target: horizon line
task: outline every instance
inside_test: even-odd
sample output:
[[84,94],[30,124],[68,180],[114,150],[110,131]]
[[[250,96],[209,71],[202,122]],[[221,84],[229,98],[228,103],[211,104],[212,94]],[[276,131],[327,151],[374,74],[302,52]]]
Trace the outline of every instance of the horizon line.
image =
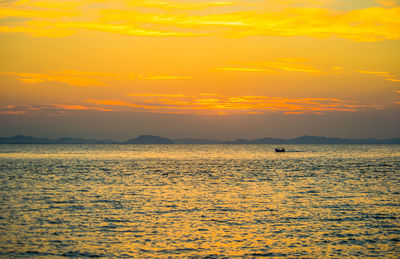
[[357,138],[349,137],[334,137],[314,135],[302,135],[295,137],[270,137],[272,136],[262,137],[250,138],[240,137],[228,140],[223,140],[211,138],[203,137],[166,137],[158,135],[146,134],[140,134],[135,137],[131,137],[126,140],[119,141],[112,139],[107,138],[103,138],[99,139],[100,138],[74,137],[65,136],[57,137],[38,137],[31,135],[16,134],[12,136],[0,136],[0,138],[30,137],[38,139],[58,140],[61,139],[80,139],[85,140],[106,141],[110,141],[123,143],[124,142],[144,136],[165,138],[171,140],[204,140],[208,141],[229,142],[242,140],[247,141],[252,141],[265,139],[286,140],[292,140],[304,137],[310,137],[331,139],[352,140],[382,140],[395,139],[400,138],[400,136],[394,137],[382,137],[384,138],[372,137]]

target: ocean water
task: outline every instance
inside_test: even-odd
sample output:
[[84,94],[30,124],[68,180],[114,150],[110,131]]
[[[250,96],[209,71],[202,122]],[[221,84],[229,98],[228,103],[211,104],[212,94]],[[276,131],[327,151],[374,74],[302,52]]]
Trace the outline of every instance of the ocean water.
[[29,257],[54,258],[60,257],[155,258],[238,258],[276,257],[327,258],[359,257],[398,258],[400,253],[400,145],[288,145],[284,147],[291,152],[275,153],[272,145],[0,145],[0,258]]

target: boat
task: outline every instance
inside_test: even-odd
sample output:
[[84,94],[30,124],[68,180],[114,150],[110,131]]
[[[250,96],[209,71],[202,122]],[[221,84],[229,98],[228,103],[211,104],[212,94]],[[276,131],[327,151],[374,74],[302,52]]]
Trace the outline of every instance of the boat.
[[275,152],[285,152],[285,149],[283,148],[275,148]]

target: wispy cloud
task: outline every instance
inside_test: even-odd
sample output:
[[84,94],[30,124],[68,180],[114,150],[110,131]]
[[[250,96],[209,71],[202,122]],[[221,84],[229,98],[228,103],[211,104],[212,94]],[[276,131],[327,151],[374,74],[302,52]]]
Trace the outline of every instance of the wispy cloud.
[[370,71],[360,70],[357,72],[365,74],[369,74],[385,77],[392,77],[394,76],[389,73],[390,72],[376,71]]
[[110,74],[106,73],[83,72],[75,71],[49,71],[42,73],[27,73],[5,72],[0,72],[0,75],[7,75],[16,77],[20,81],[25,83],[32,84],[47,82],[58,82],[65,83],[70,85],[83,87],[92,86],[105,86],[104,79],[109,78],[113,78],[114,76]]
[[219,68],[216,68],[216,70],[223,71],[232,71],[249,72],[274,72],[274,70],[268,69],[258,68],[254,68],[236,67],[223,67]]
[[257,72],[276,73],[284,71],[295,72],[302,72],[312,74],[322,73],[322,71],[310,65],[304,63],[304,60],[301,59],[285,58],[277,61],[273,61],[265,62],[263,67],[222,67],[216,68],[216,70],[221,71],[227,71],[250,72]]
[[[271,36],[307,36],[320,38],[337,37],[360,41],[379,41],[389,39],[400,39],[400,8],[394,0],[384,0],[378,1],[383,7],[372,7],[348,11],[302,6],[272,10],[266,7],[262,2],[244,1],[190,1],[100,1],[75,1],[69,5],[65,2],[59,5],[40,1],[21,1],[4,3],[0,4],[0,18],[7,18],[13,17],[24,18],[17,21],[4,19],[0,32],[7,33],[24,33],[34,36],[57,37],[64,36],[83,31],[95,31],[128,35],[166,37],[186,37],[210,35],[216,35],[230,37],[242,37],[254,35]],[[308,2],[317,5],[325,1],[295,1],[281,1],[281,4],[295,4]],[[233,10],[229,7],[246,6],[244,10],[238,9]],[[212,10],[218,8],[218,12]]]
[[361,104],[355,101],[330,98],[290,98],[262,96],[227,96],[203,93],[196,95],[184,95],[178,94],[174,95],[162,94],[129,94],[133,101],[106,100],[90,99],[86,101],[103,107],[116,106],[130,108],[140,108],[133,111],[142,111],[162,113],[197,114],[213,114],[217,115],[242,114],[258,114],[268,112],[278,112],[288,114],[302,114],[306,113],[321,114],[328,112],[353,112],[362,111],[370,109],[381,109],[381,106]]
[[91,103],[98,104],[96,105],[111,106],[115,106],[137,108],[150,109],[154,109],[153,107],[146,105],[131,103],[119,100],[101,100],[89,99],[85,101],[89,103]]
[[[392,102],[395,104],[400,104],[400,101],[394,101],[396,102]],[[395,91],[399,94],[400,94],[400,90]]]
[[204,1],[200,2],[190,1],[163,1],[149,0],[141,1],[143,0],[139,0],[135,1],[130,1],[127,3],[131,6],[142,7],[156,8],[167,9],[173,9],[192,10],[208,8],[213,7],[230,6],[238,4],[238,2],[232,1]]
[[398,6],[399,4],[398,0],[377,0],[376,2],[382,6],[390,8]]
[[227,96],[210,93],[203,93],[194,95],[174,94],[136,93],[129,95],[129,101],[125,100],[109,99],[100,99],[94,98],[86,100],[86,104],[55,104],[17,105],[8,105],[0,106],[0,114],[19,115],[45,114],[50,115],[60,115],[72,112],[91,111],[96,112],[125,111],[176,114],[224,115],[276,113],[280,113],[289,115],[302,114],[324,114],[330,112],[354,112],[367,111],[373,109],[383,109],[383,106],[362,104],[352,100],[346,100],[334,98],[293,98],[262,96]]
[[160,80],[177,79],[190,79],[193,77],[189,76],[180,76],[164,75],[159,75],[145,76],[141,76],[143,75],[139,76],[140,79],[151,80]]
[[39,105],[10,105],[0,106],[0,114],[24,115],[30,115],[34,113],[45,113],[50,115],[57,114],[64,114],[70,111],[103,111],[101,112],[116,111],[113,109],[97,107],[92,107],[84,105],[72,104],[41,104]]
[[368,74],[377,76],[382,77],[387,81],[398,82],[400,82],[400,79],[394,78],[396,77],[388,72],[382,71],[370,71],[360,70],[357,72],[364,74]]
[[400,82],[400,79],[391,78],[387,78],[384,80],[395,82]]
[[[129,96],[144,97],[178,97],[176,98],[183,97],[187,97],[187,95],[179,94],[128,94]],[[209,95],[207,94],[200,94],[203,95]]]
[[112,109],[108,109],[95,107],[90,107],[82,105],[74,105],[56,104],[52,104],[51,106],[58,109],[67,110],[89,110],[106,111],[113,111]]
[[19,81],[30,84],[34,84],[46,82],[59,82],[67,84],[74,86],[82,87],[97,86],[107,86],[107,82],[111,80],[132,80],[136,79],[145,80],[170,80],[189,79],[193,77],[187,76],[177,76],[164,74],[156,75],[127,74],[113,73],[90,72],[71,70],[65,70],[63,71],[48,71],[41,73],[30,73],[8,72],[0,72],[0,75],[6,75],[15,77]]

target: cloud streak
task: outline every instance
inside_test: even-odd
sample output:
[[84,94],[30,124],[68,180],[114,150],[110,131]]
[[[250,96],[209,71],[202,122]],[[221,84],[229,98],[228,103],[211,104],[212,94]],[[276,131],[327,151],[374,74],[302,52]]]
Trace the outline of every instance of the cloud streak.
[[24,83],[31,84],[35,84],[47,82],[58,82],[63,83],[74,86],[80,87],[103,86],[101,87],[107,86],[108,81],[113,80],[132,80],[136,79],[141,80],[172,80],[189,79],[193,77],[187,76],[177,76],[164,74],[156,75],[127,74],[111,73],[94,72],[90,72],[71,70],[65,70],[63,71],[48,71],[41,73],[31,73],[9,72],[0,72],[0,75],[11,76]]
[[34,84],[46,82],[56,82],[65,83],[70,85],[82,87],[95,86],[103,86],[107,85],[103,81],[104,79],[113,77],[111,74],[103,73],[86,72],[72,71],[49,71],[42,73],[26,73],[4,72],[0,72],[0,75],[6,75],[15,77],[19,81],[30,84]]
[[97,111],[106,112],[115,111],[117,110],[107,108],[93,107],[88,106],[84,105],[70,104],[42,104],[38,105],[8,105],[0,106],[0,114],[19,115],[30,115],[40,113],[45,113],[49,115],[60,114],[64,114],[68,112],[77,111]]
[[160,80],[177,79],[190,79],[193,77],[189,76],[180,76],[164,75],[154,75],[152,76],[139,76],[140,79],[151,80]]
[[221,115],[244,114],[260,114],[268,112],[277,112],[287,114],[302,114],[306,113],[317,114],[323,114],[327,112],[351,112],[364,111],[370,109],[383,109],[379,106],[361,104],[355,101],[330,98],[292,98],[259,96],[226,96],[202,93],[197,95],[187,95],[139,94],[129,94],[133,99],[131,102],[115,100],[104,100],[92,99],[86,101],[103,107],[116,106],[121,109],[126,108],[140,108],[133,111],[144,111],[162,113],[193,114],[206,114]]
[[216,70],[221,71],[231,71],[248,72],[266,72],[270,73],[275,71],[270,69],[256,68],[252,68],[238,67],[222,67],[220,68],[216,68]]
[[398,0],[377,0],[376,2],[382,6],[390,8],[398,6]]
[[[7,33],[25,33],[32,36],[51,37],[59,37],[85,31],[94,31],[127,35],[162,37],[187,37],[213,35],[236,38],[255,35],[264,36],[307,36],[320,38],[337,37],[358,41],[371,41],[394,40],[400,39],[400,8],[391,1],[379,1],[383,7],[372,7],[347,11],[322,8],[308,7],[285,8],[273,11],[263,5],[248,1],[233,2],[225,1],[186,2],[176,1],[117,1],[103,2],[99,5],[93,5],[98,1],[89,1],[75,2],[71,5],[50,5],[42,4],[38,1],[23,1],[0,4],[0,17],[6,20],[0,28],[0,32]],[[245,10],[232,10],[227,7],[246,6]],[[24,18],[18,22],[6,19],[11,17]],[[217,8],[218,12],[209,10],[209,8]]]
[[383,109],[383,106],[362,104],[356,101],[333,98],[297,98],[281,97],[259,96],[227,96],[209,93],[203,93],[194,95],[172,94],[144,93],[128,94],[130,100],[104,99],[91,98],[85,101],[86,104],[47,104],[25,105],[8,105],[0,106],[0,114],[17,115],[31,115],[35,114],[60,115],[72,112],[80,112],[84,111],[95,112],[110,112],[115,111],[138,112],[169,114],[228,115],[253,114],[278,113],[289,115],[314,114],[319,115],[334,112],[362,112],[373,110]]
[[360,70],[357,72],[364,74],[374,75],[375,76],[382,77],[385,79],[383,80],[394,82],[400,82],[400,79],[394,78],[396,77],[388,72],[382,71],[370,71]]
[[246,72],[259,72],[272,73],[276,73],[284,71],[295,72],[300,72],[312,74],[322,73],[322,71],[310,65],[304,64],[303,60],[294,59],[290,59],[286,58],[287,59],[282,59],[275,61],[265,62],[265,67],[219,67],[214,70],[221,71]]

